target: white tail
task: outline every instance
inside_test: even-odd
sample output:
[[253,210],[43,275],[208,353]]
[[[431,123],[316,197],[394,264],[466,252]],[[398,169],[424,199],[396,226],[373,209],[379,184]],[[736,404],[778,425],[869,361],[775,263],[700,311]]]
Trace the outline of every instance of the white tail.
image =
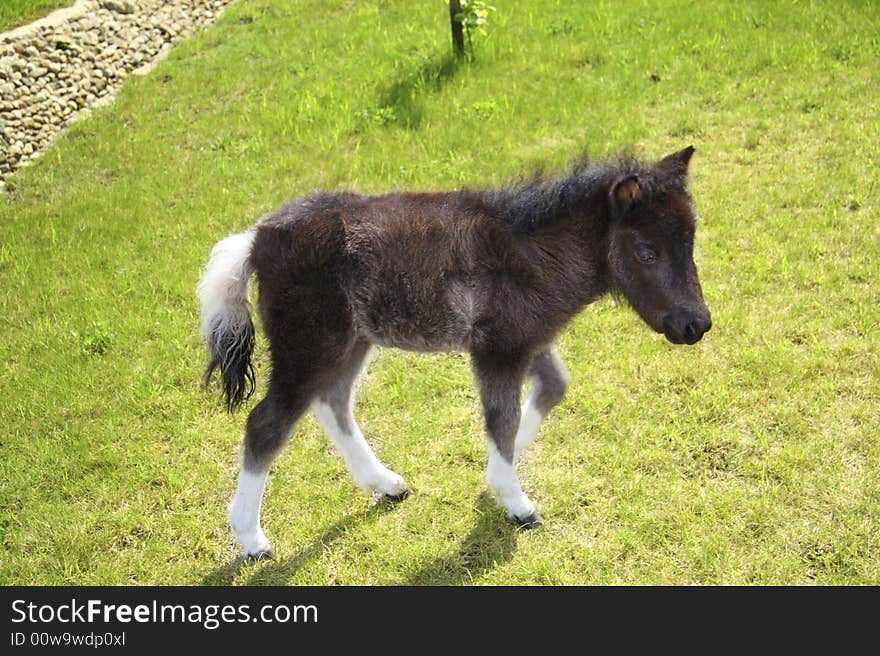
[[197,290],[201,305],[201,332],[211,359],[206,372],[207,380],[216,367],[220,367],[227,406],[231,410],[253,391],[254,375],[250,361],[254,340],[254,329],[250,314],[250,305],[247,298],[249,281],[252,271],[250,255],[256,232],[253,228],[246,232],[229,236],[215,245]]

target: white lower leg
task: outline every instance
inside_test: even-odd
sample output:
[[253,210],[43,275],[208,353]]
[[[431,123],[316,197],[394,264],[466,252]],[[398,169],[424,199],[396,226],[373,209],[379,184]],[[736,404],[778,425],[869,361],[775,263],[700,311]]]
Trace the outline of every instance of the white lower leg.
[[500,453],[490,439],[487,472],[487,480],[498,502],[504,506],[510,518],[525,519],[535,513],[535,506],[522,490],[515,469],[514,463],[507,461]]
[[536,393],[532,392],[523,406],[522,405],[520,424],[515,438],[514,455],[514,462],[525,449],[534,441],[544,417],[536,406],[535,399]]
[[318,400],[312,407],[320,424],[343,458],[356,484],[366,492],[377,492],[394,497],[407,491],[407,487],[403,478],[387,468],[378,460],[350,413],[345,422],[351,430],[346,430],[341,426],[333,407]]
[[236,538],[243,548],[246,556],[258,556],[270,551],[271,545],[261,529],[260,520],[260,508],[268,472],[254,473],[242,468],[239,474],[237,489],[228,509],[228,517],[230,526]]

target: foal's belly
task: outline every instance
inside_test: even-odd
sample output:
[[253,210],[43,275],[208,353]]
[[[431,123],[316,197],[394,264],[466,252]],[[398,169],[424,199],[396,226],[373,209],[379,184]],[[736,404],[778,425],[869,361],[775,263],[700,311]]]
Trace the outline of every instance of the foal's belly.
[[376,345],[414,351],[451,351],[468,349],[473,321],[473,293],[464,283],[446,281],[444,285],[410,285],[398,280],[378,286],[370,286],[356,294],[352,300],[353,320],[358,333]]
[[468,351],[468,340],[466,336],[451,340],[448,336],[441,336],[429,334],[424,331],[413,331],[391,327],[380,330],[373,330],[359,326],[358,334],[367,339],[372,345],[396,348],[408,351],[425,352],[452,351]]

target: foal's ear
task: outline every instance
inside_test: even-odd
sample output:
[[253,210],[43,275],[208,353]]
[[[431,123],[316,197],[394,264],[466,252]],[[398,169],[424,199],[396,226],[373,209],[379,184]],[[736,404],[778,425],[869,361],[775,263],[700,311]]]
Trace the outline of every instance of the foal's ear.
[[630,175],[618,178],[612,183],[610,194],[610,199],[612,206],[616,212],[622,214],[632,207],[636,205],[642,200],[643,194],[639,179],[637,175]]
[[663,167],[682,177],[686,176],[689,162],[696,149],[692,146],[688,146],[687,148],[667,156],[658,163],[658,166]]

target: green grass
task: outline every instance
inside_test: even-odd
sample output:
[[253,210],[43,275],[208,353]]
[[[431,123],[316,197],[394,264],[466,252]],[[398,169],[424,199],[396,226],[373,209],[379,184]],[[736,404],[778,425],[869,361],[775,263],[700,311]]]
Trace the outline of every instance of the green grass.
[[[0,288],[2,292],[0,359],[0,583],[39,584],[620,584],[880,584],[880,374],[878,180],[880,176],[880,11],[869,3],[718,3],[709,12],[702,2],[500,3],[472,64],[450,65],[447,16],[437,3],[301,2],[285,6],[262,0],[232,4],[217,25],[176,48],[147,78],[131,78],[114,105],[75,125],[44,157],[12,178],[0,205]],[[478,401],[465,355],[383,352],[371,363],[360,390],[358,416],[380,457],[408,480],[415,493],[399,506],[371,508],[310,416],[273,467],[263,516],[277,559],[239,567],[225,523],[245,413],[227,416],[215,395],[199,387],[204,360],[198,337],[195,285],[212,244],[290,198],[314,188],[425,189],[501,183],[540,166],[557,171],[585,147],[598,156],[630,149],[643,158],[659,157],[693,143],[692,188],[700,213],[696,257],[715,327],[696,348],[674,347],[650,332],[630,310],[606,299],[588,308],[558,339],[574,381],[519,469],[525,486],[547,521],[537,532],[514,531],[486,493]],[[259,342],[258,379],[265,386],[267,357]]]
[[60,7],[70,6],[74,4],[74,0],[4,0],[0,6],[0,32],[9,30],[37,19]]

